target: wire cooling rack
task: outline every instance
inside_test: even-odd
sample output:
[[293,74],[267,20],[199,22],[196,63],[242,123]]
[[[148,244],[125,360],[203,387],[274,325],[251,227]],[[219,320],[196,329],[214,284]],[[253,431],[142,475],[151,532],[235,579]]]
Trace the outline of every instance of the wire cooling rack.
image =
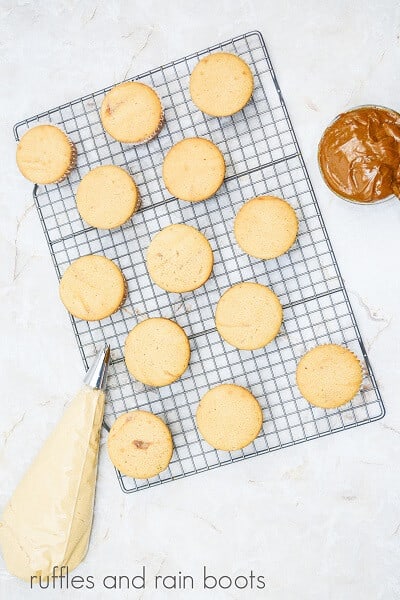
[[[123,309],[101,322],[86,322],[70,317],[86,369],[103,341],[111,343],[112,352],[105,420],[108,427],[120,413],[136,408],[147,409],[161,416],[171,429],[175,450],[169,468],[151,480],[136,480],[117,474],[123,492],[131,492],[374,421],[384,416],[384,408],[304,163],[264,41],[259,32],[251,32],[134,77],[156,88],[165,109],[165,125],[158,137],[147,144],[128,146],[111,139],[101,127],[99,109],[107,88],[20,122],[15,127],[16,140],[30,127],[42,122],[50,122],[61,126],[76,145],[78,152],[77,166],[67,179],[57,185],[35,187],[33,196],[59,279],[73,259],[91,253],[102,253],[119,264],[128,282],[129,295]],[[201,289],[183,295],[168,294],[153,284],[146,271],[145,254],[152,236],[163,227],[180,221],[199,228],[207,237],[213,248],[215,260],[213,275]],[[180,380],[165,388],[148,388],[129,377],[123,358],[123,346],[127,334],[138,321],[153,316],[172,317],[184,328],[190,339],[192,353],[190,366]],[[254,280],[272,287],[284,306],[284,322],[279,336],[265,348],[255,351],[238,351],[224,342],[215,329],[214,310],[219,297],[229,286],[243,280]],[[243,450],[232,452],[217,451],[202,440],[196,428],[195,415],[199,400],[210,387],[223,382],[234,382],[250,389],[263,407],[264,423],[259,437]],[[300,357],[314,345],[331,342],[346,345],[360,357],[366,367],[362,389],[352,402],[336,410],[324,410],[313,407],[302,398],[295,384],[295,370]],[[192,104],[188,90],[189,75],[200,57],[217,50],[232,52],[242,57],[250,66],[254,75],[255,87],[252,99],[242,111],[231,117],[219,119],[206,116]],[[293,206],[299,219],[299,235],[296,243],[286,255],[266,262],[249,257],[240,250],[233,238],[233,217],[245,200],[266,193],[283,197]],[[162,160],[170,147],[184,137],[205,137],[217,144],[224,154],[227,166],[225,182],[214,198],[198,203],[185,203],[169,196],[161,177]],[[111,163],[124,167],[132,174],[139,187],[142,203],[140,211],[125,225],[112,231],[102,231],[89,227],[81,220],[75,204],[75,193],[80,179],[93,167]]]

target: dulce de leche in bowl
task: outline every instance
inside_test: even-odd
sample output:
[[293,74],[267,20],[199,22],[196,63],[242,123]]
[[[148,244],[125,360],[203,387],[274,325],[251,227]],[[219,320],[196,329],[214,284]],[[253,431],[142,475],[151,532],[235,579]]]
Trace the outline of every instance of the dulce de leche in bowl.
[[318,159],[321,172],[328,187],[339,196],[345,199],[361,203],[372,203],[395,195],[400,197],[400,114],[390,109],[376,106],[362,106],[339,115],[324,132],[318,148]]

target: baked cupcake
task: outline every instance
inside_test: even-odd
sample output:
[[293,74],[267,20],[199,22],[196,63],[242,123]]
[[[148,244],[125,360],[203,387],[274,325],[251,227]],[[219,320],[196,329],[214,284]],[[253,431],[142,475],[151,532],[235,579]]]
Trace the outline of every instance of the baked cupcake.
[[169,292],[182,293],[194,290],[203,285],[210,276],[213,266],[213,254],[210,244],[204,235],[193,227],[183,224],[173,224],[163,229],[154,236],[148,249],[146,261],[149,274],[153,281],[160,287]]
[[145,479],[154,477],[167,468],[172,456],[173,450],[172,436],[168,427],[159,417],[147,411],[139,410],[133,410],[119,416],[112,426],[107,441],[109,457],[116,468],[125,475],[139,479]]
[[125,300],[127,293],[126,280],[118,266],[112,260],[100,255],[87,255],[76,260],[67,268],[60,282],[59,291],[61,300],[68,311],[74,316],[83,320],[90,321],[100,320],[111,315],[119,309]]
[[163,318],[148,318],[137,325],[131,330],[127,337],[124,350],[125,360],[128,370],[135,379],[147,385],[159,387],[168,385],[180,378],[188,366],[190,355],[190,347],[188,339],[183,329],[176,322]]
[[163,109],[157,93],[148,85],[135,81],[129,81],[120,84],[111,89],[105,96],[100,109],[100,115],[103,126],[110,136],[123,143],[136,144],[147,142],[156,136],[160,131],[163,125]]
[[296,372],[296,380],[298,388],[305,399],[314,406],[327,409],[336,408],[350,401],[359,392],[363,377],[363,371],[359,360],[348,348],[335,344],[325,344],[317,346],[306,353],[299,361]]
[[77,207],[82,219],[92,226],[101,229],[110,229],[118,227],[125,223],[135,212],[139,204],[139,194],[133,178],[123,169],[114,165],[106,165],[97,167],[86,174],[81,181],[77,189],[76,198]]
[[287,252],[295,242],[298,230],[298,220],[295,212],[288,202],[280,198],[272,196],[260,196],[250,200],[243,205],[236,216],[234,224],[234,234],[237,242],[243,251],[256,258],[267,260],[275,258]]
[[254,88],[253,76],[249,67],[245,61],[236,55],[224,52],[218,52],[203,58],[195,67],[190,77],[190,94],[195,105],[203,112],[211,116],[222,117],[231,115],[241,110],[250,100]]
[[213,447],[220,450],[231,451],[238,450],[250,444],[258,435],[262,426],[263,417],[260,405],[254,396],[246,389],[240,386],[232,384],[222,384],[211,389],[204,395],[199,404],[196,414],[196,419],[199,430],[204,439]]
[[207,199],[214,195],[222,184],[225,176],[225,162],[222,154],[218,147],[209,140],[202,138],[186,138],[174,145],[168,152],[164,160],[162,173],[165,184],[168,190],[174,197],[191,202],[196,202]]
[[244,282],[235,285],[228,289],[221,297],[217,305],[215,316],[216,326],[218,331],[224,340],[233,346],[241,350],[254,350],[264,347],[276,337],[282,324],[283,316],[282,306],[278,298],[272,290],[265,286],[254,282]]
[[38,125],[28,130],[21,138],[17,146],[16,156],[17,166],[24,177],[30,181],[37,184],[48,184],[57,183],[61,181],[70,173],[76,162],[76,150],[74,145],[63,131],[54,125]]

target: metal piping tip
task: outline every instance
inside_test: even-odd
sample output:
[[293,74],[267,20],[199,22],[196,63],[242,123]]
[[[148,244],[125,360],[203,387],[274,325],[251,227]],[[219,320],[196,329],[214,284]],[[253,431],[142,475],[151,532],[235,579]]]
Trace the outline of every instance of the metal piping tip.
[[107,377],[107,373],[110,359],[110,346],[106,343],[103,348],[98,352],[93,362],[87,372],[84,379],[84,383],[88,386],[96,389],[100,389],[105,390]]

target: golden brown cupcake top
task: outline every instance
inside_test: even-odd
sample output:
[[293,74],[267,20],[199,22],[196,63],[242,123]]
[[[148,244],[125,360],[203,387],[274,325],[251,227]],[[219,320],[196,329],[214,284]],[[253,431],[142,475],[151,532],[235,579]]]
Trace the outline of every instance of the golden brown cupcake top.
[[125,362],[130,373],[139,381],[147,385],[159,387],[168,385],[179,379],[188,366],[190,355],[190,348],[189,341],[185,332],[176,322],[160,317],[147,318],[135,326],[127,336],[124,349]]
[[172,436],[168,427],[159,417],[147,411],[139,410],[133,410],[119,416],[111,428],[107,442],[109,457],[116,468],[125,475],[139,479],[152,478],[167,468],[172,456],[173,450]]
[[241,110],[248,102],[253,92],[253,76],[249,67],[245,61],[235,54],[223,52],[217,52],[204,57],[195,67],[190,78],[190,92],[193,102],[201,111],[212,116],[222,117],[231,115]]
[[84,176],[77,189],[76,198],[77,207],[82,219],[92,226],[101,229],[109,229],[119,227],[129,219],[137,208],[139,201],[139,194],[134,181],[130,174],[120,167],[113,165],[103,165],[93,169]]
[[185,138],[173,146],[168,152],[164,160],[162,173],[165,185],[170,193],[177,198],[191,202],[196,202],[207,199],[214,195],[223,182],[225,174],[225,164],[223,156],[218,147],[210,141],[204,138]]
[[252,442],[258,435],[262,426],[263,417],[261,407],[256,399],[249,390],[234,384],[221,384],[211,389],[204,395],[199,404],[196,415],[196,420],[200,433],[209,444],[218,450],[233,451],[243,448]]
[[112,260],[100,255],[88,255],[79,258],[70,264],[60,281],[59,291],[61,300],[68,311],[74,316],[83,320],[92,321],[103,319],[117,311],[124,301],[126,296],[126,280],[118,266]]
[[172,224],[163,229],[155,235],[148,248],[146,262],[150,277],[160,287],[169,292],[182,293],[194,290],[202,286],[209,277],[213,266],[213,254],[210,244],[204,235],[194,227],[184,224]]
[[324,344],[315,347],[304,354],[298,364],[296,372],[296,380],[298,388],[305,399],[315,406],[327,409],[336,408],[350,401],[359,391],[363,377],[362,367],[357,357],[348,348],[335,344]]
[[272,196],[259,196],[248,201],[243,205],[235,217],[234,226],[234,233],[236,240],[243,251],[254,257],[266,260],[275,258],[287,252],[295,242],[298,230],[298,220],[295,212],[289,203],[280,198]]
[[148,141],[156,135],[162,127],[163,119],[163,111],[160,99],[155,91],[148,85],[136,81],[132,82],[128,81],[120,84],[111,89],[105,96],[101,106],[100,115],[104,129],[115,139],[121,142],[134,144]]
[[64,178],[70,171],[75,161],[76,155],[76,151],[74,146],[65,133],[57,127],[52,125],[38,125],[28,130],[22,137],[18,144],[16,154],[17,166],[24,177],[36,184],[45,184],[56,183]]

